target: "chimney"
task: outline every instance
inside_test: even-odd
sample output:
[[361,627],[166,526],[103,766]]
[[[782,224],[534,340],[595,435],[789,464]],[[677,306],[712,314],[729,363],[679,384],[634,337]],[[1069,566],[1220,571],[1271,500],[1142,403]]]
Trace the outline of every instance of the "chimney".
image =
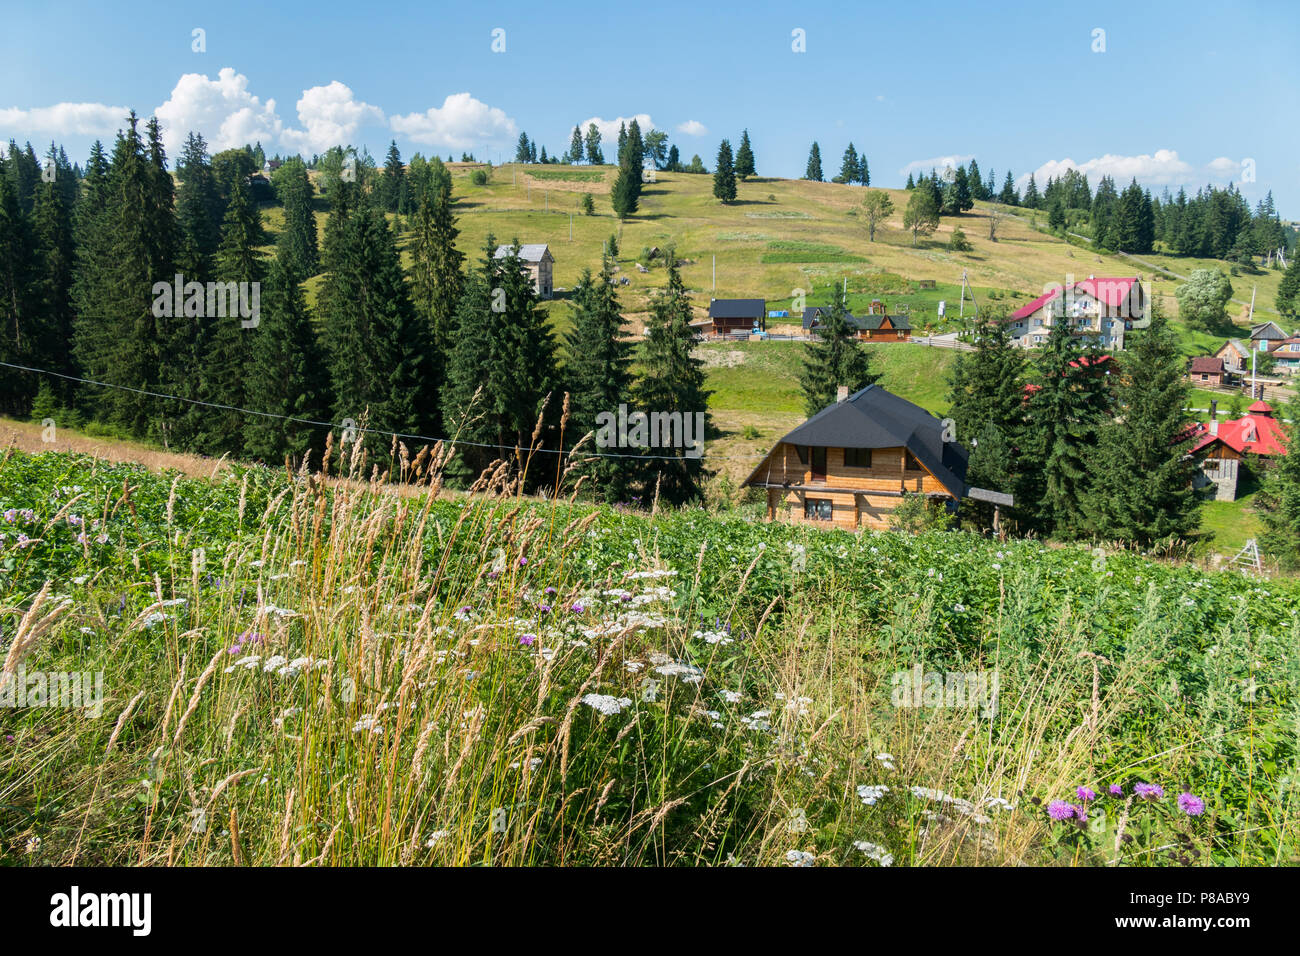
[[837,387],[837,392],[836,397],[837,403],[841,403],[847,400],[849,392],[847,386],[841,385]]
[[1217,399],[1212,399],[1210,407],[1210,414],[1212,422],[1217,420]]

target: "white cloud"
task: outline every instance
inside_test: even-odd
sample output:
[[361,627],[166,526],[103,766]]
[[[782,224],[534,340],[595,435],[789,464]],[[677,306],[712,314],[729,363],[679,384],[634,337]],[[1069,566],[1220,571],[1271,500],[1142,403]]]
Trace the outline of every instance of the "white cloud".
[[899,176],[918,172],[928,175],[932,168],[941,174],[945,168],[950,166],[955,167],[959,165],[966,166],[974,156],[970,155],[950,155],[912,161],[899,170]]
[[676,126],[677,132],[690,136],[703,136],[707,134],[708,130],[706,126],[700,122],[692,119],[682,123]]
[[322,152],[333,146],[355,144],[357,131],[363,125],[386,123],[385,114],[379,107],[357,100],[351,88],[334,79],[328,85],[311,87],[305,90],[296,105],[299,122],[304,129],[286,128],[280,137],[286,146],[305,152]]
[[110,106],[98,103],[65,103],[47,107],[39,107],[26,110],[18,108],[0,109],[0,130],[8,137],[23,138],[36,134],[50,134],[56,136],[83,136],[108,137],[124,126],[130,108],[123,106]]
[[183,74],[177,82],[169,98],[154,111],[163,126],[165,147],[174,158],[189,132],[201,133],[212,153],[260,141],[268,147],[281,135],[282,123],[276,112],[274,98],[263,102],[248,91],[248,78],[229,67],[220,69],[215,80],[198,73]]
[[477,146],[507,141],[517,133],[516,123],[501,108],[491,107],[476,99],[468,92],[447,95],[441,107],[432,107],[423,113],[395,115],[391,118],[392,129],[417,143],[464,150]]
[[1213,178],[1224,180],[1232,180],[1240,174],[1242,169],[1242,162],[1226,157],[1218,157],[1207,164],[1207,173]]
[[653,123],[649,115],[643,113],[625,117],[621,116],[606,120],[599,117],[591,117],[581,122],[580,127],[584,135],[590,124],[595,123],[601,134],[602,145],[617,144],[618,132],[621,125],[629,124],[635,118],[643,135],[653,127]]
[[[1181,159],[1175,150],[1159,149],[1153,154],[1143,154],[1132,156],[1108,154],[1078,164],[1069,158],[1049,161],[1032,172],[1040,191],[1049,177],[1058,178],[1069,169],[1075,169],[1085,174],[1094,188],[1102,176],[1111,176],[1119,189],[1135,179],[1146,185],[1178,185],[1195,181],[1200,175],[1192,165]],[[1216,160],[1210,165],[1226,162],[1230,165],[1230,174],[1238,169],[1238,164],[1230,160]],[[1023,174],[1016,181],[1017,187],[1022,190],[1028,181],[1028,174]]]

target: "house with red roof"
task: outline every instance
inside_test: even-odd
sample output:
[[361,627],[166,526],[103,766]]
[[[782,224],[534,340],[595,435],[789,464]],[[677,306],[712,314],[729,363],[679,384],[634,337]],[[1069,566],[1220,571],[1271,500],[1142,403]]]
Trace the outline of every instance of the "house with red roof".
[[1067,322],[1071,334],[1099,347],[1123,350],[1126,332],[1149,325],[1149,295],[1139,277],[1089,277],[1076,283],[1068,275],[1065,285],[1053,284],[1044,293],[1011,314],[1006,321],[1014,344],[1027,348],[1042,347],[1056,322]]
[[1220,423],[1217,419],[1217,402],[1212,402],[1210,422],[1196,424],[1191,431],[1192,443],[1189,453],[1199,460],[1203,478],[1202,485],[1215,484],[1217,500],[1235,500],[1240,470],[1248,456],[1255,456],[1264,468],[1271,460],[1286,454],[1287,434],[1268,403],[1260,400],[1253,403],[1241,418]]

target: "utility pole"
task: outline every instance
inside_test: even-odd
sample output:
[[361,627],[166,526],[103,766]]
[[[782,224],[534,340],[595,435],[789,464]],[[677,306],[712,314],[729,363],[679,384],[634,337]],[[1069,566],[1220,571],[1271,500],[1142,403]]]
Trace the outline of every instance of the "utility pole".
[[571,212],[570,217],[569,239],[572,243],[573,237],[573,215]]
[[[1258,387],[1256,369],[1257,347],[1251,347],[1252,363],[1252,380],[1251,395],[1252,399],[1258,398],[1257,391]],[[1252,297],[1248,315],[1248,327],[1253,323],[1253,312],[1255,297],[1257,286],[1252,286]],[[1262,339],[1261,342],[1268,341]]]
[[712,277],[713,292],[716,293],[716,255],[712,255],[712,269],[713,279]]

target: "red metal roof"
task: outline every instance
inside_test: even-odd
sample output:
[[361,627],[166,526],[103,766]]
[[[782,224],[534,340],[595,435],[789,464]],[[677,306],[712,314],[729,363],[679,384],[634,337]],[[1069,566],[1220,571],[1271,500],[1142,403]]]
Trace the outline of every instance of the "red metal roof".
[[1278,421],[1272,417],[1272,408],[1264,401],[1257,401],[1250,406],[1249,413],[1241,418],[1220,423],[1217,434],[1211,434],[1207,425],[1198,423],[1194,431],[1195,443],[1190,451],[1197,452],[1219,440],[1236,452],[1272,456],[1285,454],[1286,435]]
[[[1111,307],[1116,307],[1126,300],[1134,284],[1140,280],[1136,277],[1115,278],[1105,277],[1093,277],[1075,283],[1073,288],[1076,294],[1083,293]],[[1026,318],[1060,295],[1063,289],[1057,288],[1040,296],[1011,314],[1010,318],[1016,319]]]

